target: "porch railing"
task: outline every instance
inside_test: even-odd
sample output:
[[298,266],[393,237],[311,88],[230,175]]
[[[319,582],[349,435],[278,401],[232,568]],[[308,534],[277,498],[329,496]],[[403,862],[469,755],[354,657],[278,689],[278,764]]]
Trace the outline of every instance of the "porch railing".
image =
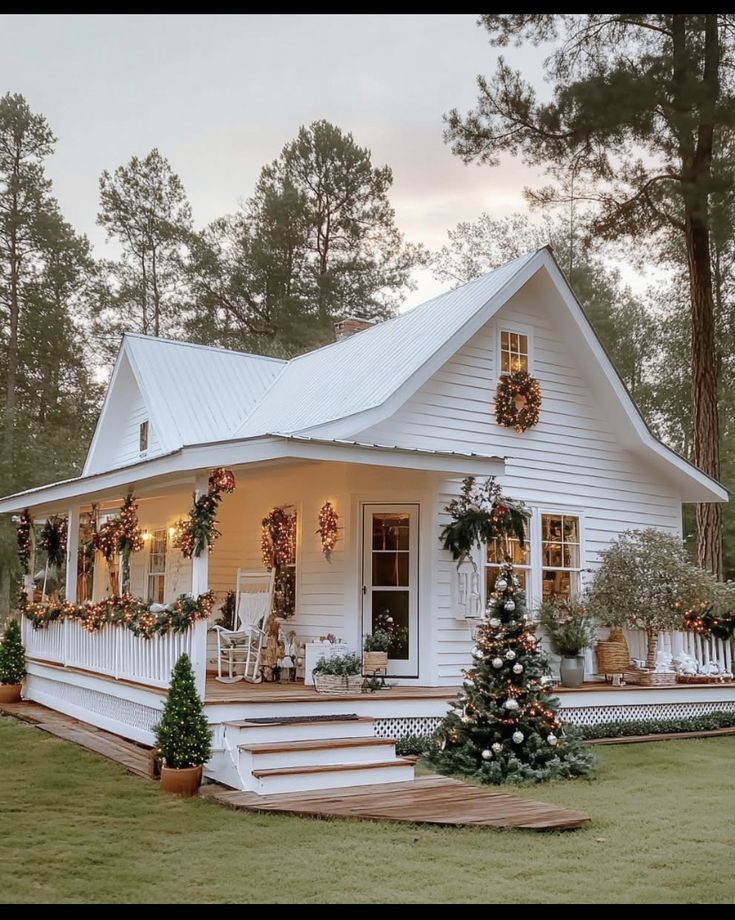
[[[727,670],[732,671],[733,659],[733,650],[731,642],[718,639],[714,637],[706,638],[692,631],[659,632],[658,649],[676,657],[682,652],[696,659],[703,666],[714,660]],[[632,659],[646,659],[647,640],[645,630],[624,630],[631,657]]]
[[200,695],[204,693],[206,660],[206,622],[200,621],[182,632],[154,636],[149,639],[137,637],[127,627],[108,624],[93,632],[86,631],[79,622],[73,619],[51,622],[46,628],[35,629],[24,616],[22,627],[25,650],[29,658],[81,669],[114,678],[127,680],[153,687],[168,687],[172,668],[180,655],[186,653],[191,658]]

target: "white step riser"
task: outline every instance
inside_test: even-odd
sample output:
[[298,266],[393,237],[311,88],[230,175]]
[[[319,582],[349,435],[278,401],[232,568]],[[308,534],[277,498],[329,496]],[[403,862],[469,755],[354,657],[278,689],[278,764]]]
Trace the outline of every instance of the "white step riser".
[[239,728],[232,726],[225,726],[228,741],[232,745],[309,740],[320,740],[362,737],[374,737],[371,723],[355,721],[340,723],[320,722],[250,726],[246,728]]
[[293,793],[318,789],[342,788],[363,785],[390,783],[414,780],[414,771],[411,765],[399,767],[302,774],[293,774],[260,778],[256,780],[257,784],[254,791],[263,795]]
[[297,750],[263,753],[240,751],[240,770],[243,775],[252,770],[299,766],[357,763],[370,763],[391,760],[395,757],[395,745],[387,742],[385,745],[375,746],[338,748],[332,747],[326,749],[301,751]]

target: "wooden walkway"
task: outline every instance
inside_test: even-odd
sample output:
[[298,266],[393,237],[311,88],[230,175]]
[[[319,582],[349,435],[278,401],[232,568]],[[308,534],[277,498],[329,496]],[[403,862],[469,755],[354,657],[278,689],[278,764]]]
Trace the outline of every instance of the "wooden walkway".
[[279,813],[326,818],[356,818],[366,820],[406,822],[459,826],[484,826],[498,828],[519,828],[535,830],[567,830],[579,828],[589,820],[588,816],[580,812],[517,795],[466,784],[458,780],[442,776],[431,775],[418,777],[414,781],[266,796],[226,789],[213,785],[202,788],[203,795],[233,809],[258,812]]
[[735,735],[735,728],[720,728],[720,729],[670,733],[665,733],[642,735],[636,735],[596,739],[590,739],[585,743],[593,745],[605,745],[628,744],[647,742],[719,737]]
[[0,705],[0,713],[11,716],[33,725],[46,732],[64,740],[69,741],[122,765],[131,773],[149,778],[153,778],[153,762],[149,749],[89,724],[29,701],[24,702]]

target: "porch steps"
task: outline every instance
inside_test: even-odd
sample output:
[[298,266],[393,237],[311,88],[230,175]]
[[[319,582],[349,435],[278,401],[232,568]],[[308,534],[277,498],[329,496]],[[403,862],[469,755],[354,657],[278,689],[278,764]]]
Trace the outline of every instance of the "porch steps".
[[373,718],[348,716],[321,719],[292,717],[284,720],[232,721],[223,724],[223,744],[218,755],[229,760],[230,784],[240,789],[262,795],[304,792],[321,789],[409,781],[414,777],[413,762],[396,756],[394,740],[375,736]]

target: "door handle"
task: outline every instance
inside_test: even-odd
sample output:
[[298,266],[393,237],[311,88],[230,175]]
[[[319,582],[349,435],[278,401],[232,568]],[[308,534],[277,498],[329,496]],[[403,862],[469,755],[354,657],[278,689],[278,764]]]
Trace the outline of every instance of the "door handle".
[[366,585],[363,585],[362,590],[363,595],[366,595],[367,593],[367,589]]

